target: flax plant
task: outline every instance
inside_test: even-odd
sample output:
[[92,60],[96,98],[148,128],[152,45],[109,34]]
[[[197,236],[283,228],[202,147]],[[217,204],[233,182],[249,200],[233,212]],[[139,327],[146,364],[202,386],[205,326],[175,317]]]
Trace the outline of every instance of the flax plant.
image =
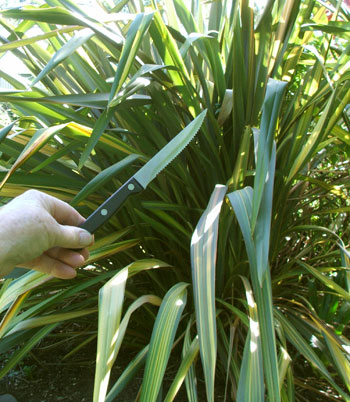
[[[94,401],[116,401],[132,380],[144,373],[137,398],[142,401],[173,400],[182,389],[188,400],[286,401],[312,400],[317,397],[350,401],[350,377],[348,328],[350,292],[348,237],[350,122],[348,112],[350,98],[349,11],[342,1],[269,0],[263,9],[249,1],[152,0],[96,1],[93,13],[69,0],[47,0],[40,6],[1,10],[0,56],[9,51],[26,66],[26,77],[19,78],[6,71],[0,71],[0,77],[8,81],[14,89],[0,92],[0,101],[9,105],[16,119],[0,128],[0,199],[2,204],[31,187],[64,199],[87,216],[203,110],[208,113],[194,141],[156,178],[142,195],[132,197],[97,233],[89,260],[73,281],[61,281],[33,272],[3,280],[0,292],[0,352],[12,354],[0,373],[3,377],[49,333],[53,342],[59,331],[73,347],[65,358],[66,363],[93,342],[97,342]],[[132,349],[134,353],[114,384],[109,383],[115,362]],[[68,331],[71,321],[81,325],[79,336]],[[167,370],[175,369],[170,386],[165,387]]]

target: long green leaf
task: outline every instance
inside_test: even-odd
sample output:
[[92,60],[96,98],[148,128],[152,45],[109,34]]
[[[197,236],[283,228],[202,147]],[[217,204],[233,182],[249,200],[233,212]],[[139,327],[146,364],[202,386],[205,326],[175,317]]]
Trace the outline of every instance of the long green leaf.
[[217,345],[216,322],[215,295],[215,276],[217,252],[218,226],[220,210],[228,187],[221,185],[217,185],[210,198],[207,208],[198,223],[191,240],[191,259],[193,286],[196,315],[197,328],[199,337],[200,351],[205,378],[207,395],[208,401],[214,401],[214,386],[216,362]]
[[0,189],[2,188],[7,180],[15,170],[25,162],[29,158],[41,148],[51,137],[57,133],[67,125],[64,124],[59,125],[47,128],[39,129],[31,139],[21,153],[16,161],[12,166],[5,177],[0,184]]
[[71,55],[80,47],[94,35],[94,32],[88,28],[80,31],[54,54],[50,61],[34,80],[31,86],[34,86],[38,82],[61,62]]
[[174,400],[178,391],[180,388],[187,374],[187,373],[191,366],[199,351],[199,346],[198,337],[196,337],[188,349],[185,355],[182,357],[182,361],[168,392],[163,402],[170,402]]
[[[187,374],[185,378],[185,382],[187,397],[189,402],[198,402],[198,398],[197,387],[196,379],[195,364],[192,364],[189,368]],[[182,357],[186,356],[189,349],[193,343],[191,339],[191,334],[192,320],[188,323],[187,327],[183,346]]]
[[253,295],[252,289],[247,278],[241,277],[245,287],[247,300],[249,309],[249,331],[245,343],[238,387],[236,400],[239,402],[248,402],[263,401],[265,391],[264,387],[263,368],[262,353],[258,315],[257,307]]
[[84,151],[81,155],[79,163],[80,170],[86,162],[95,146],[106,128],[114,114],[114,109],[106,109],[99,117],[96,123],[89,139],[86,147]]
[[1,295],[0,300],[0,312],[4,311],[9,305],[11,303],[19,296],[27,291],[32,289],[35,287],[39,286],[52,278],[51,276],[35,271],[29,271],[28,273],[13,281],[10,284],[6,289]]
[[83,28],[74,26],[72,27],[66,27],[54,30],[41,35],[33,36],[30,37],[17,40],[1,45],[0,46],[0,52],[4,52],[9,50],[18,48],[24,46],[30,45],[30,44],[56,36],[60,34],[69,33]]
[[153,402],[157,401],[160,388],[168,361],[173,345],[173,343],[181,316],[187,300],[187,284],[180,282],[172,287],[167,293],[164,298],[159,311],[153,328],[149,351],[147,357],[145,371],[141,391],[140,402]]
[[39,316],[22,321],[9,331],[6,335],[11,335],[12,333],[26,329],[29,329],[50,324],[56,323],[60,323],[64,321],[74,319],[83,316],[92,314],[97,312],[97,308],[90,308],[92,309],[78,310],[76,311],[57,314],[53,314],[45,316]]
[[337,294],[341,297],[348,301],[350,301],[350,293],[344,289],[333,280],[329,277],[320,272],[319,270],[306,263],[302,261],[297,261],[297,263],[308,271],[314,276],[318,279],[326,286],[330,289],[331,289]]
[[109,392],[106,398],[106,402],[112,402],[127,385],[133,378],[136,374],[145,364],[149,347],[148,345],[138,353],[136,357],[130,362],[121,375],[115,383]]
[[102,186],[120,171],[139,158],[139,155],[130,155],[122,160],[110,166],[101,172],[86,184],[73,199],[71,202],[71,205],[76,205],[83,200],[90,194],[95,191]]
[[74,16],[68,11],[60,7],[44,8],[39,9],[31,6],[27,6],[20,9],[13,9],[5,10],[0,12],[4,17],[18,19],[31,20],[44,22],[49,23],[65,25],[82,25],[81,21],[78,17]]
[[263,107],[262,118],[258,138],[256,160],[256,171],[254,183],[254,187],[252,207],[251,226],[254,231],[261,203],[266,182],[271,174],[270,164],[273,147],[275,133],[279,110],[281,106],[281,101],[286,85],[286,83],[274,80],[271,80],[268,85]]
[[124,318],[122,323],[120,323],[124,301],[125,287],[128,278],[145,269],[158,268],[164,264],[159,261],[153,260],[140,260],[127,266],[121,270],[100,289],[99,296],[99,318],[96,365],[94,393],[93,400],[98,401],[105,400],[110,374],[111,368],[114,362],[126,329],[127,323],[133,311],[145,302],[150,301],[156,305],[159,299],[156,300],[147,296],[136,301],[129,309]]
[[313,350],[309,344],[302,336],[297,330],[287,319],[281,312],[275,311],[276,316],[282,327],[286,337],[294,346],[298,351],[299,353],[303,354],[308,361],[325,377],[326,377],[330,384],[343,396],[346,401],[350,401],[350,398],[334,381],[329,372],[325,366],[322,361]]
[[11,123],[5,127],[3,127],[0,131],[0,144],[6,136],[10,133],[13,127],[16,123],[16,121]]
[[[278,371],[278,365],[275,334],[273,311],[271,281],[268,262],[265,260],[265,266],[263,267],[265,274],[262,278],[262,282],[259,281],[258,268],[262,262],[257,258],[259,250],[263,247],[264,241],[263,237],[254,238],[250,221],[252,208],[253,192],[253,188],[247,188],[227,194],[232,205],[243,235],[250,265],[254,294],[258,308],[258,321],[261,334],[261,339],[265,380],[267,384],[267,390],[273,401],[280,401],[280,389]],[[268,201],[269,197],[265,197],[269,192],[269,187],[267,183],[262,204],[265,208],[269,208]],[[263,218],[264,220],[264,208],[261,208]],[[269,231],[264,235],[269,237]]]
[[0,378],[2,378],[21,360],[28,352],[34,348],[37,343],[55,328],[58,324],[57,323],[46,326],[35,333],[25,344],[22,348],[15,352],[11,358],[6,364],[0,371]]
[[118,65],[109,98],[109,107],[114,107],[114,99],[116,95],[120,90],[125,80],[129,73],[131,67],[134,62],[135,57],[137,53],[143,37],[146,33],[152,21],[153,17],[153,13],[147,14],[138,14],[135,19],[132,23],[128,31]]
[[120,323],[126,283],[128,276],[128,268],[125,268],[119,272],[102,287],[99,293],[99,324],[98,329],[97,352],[95,378],[94,395],[93,400],[97,402],[105,399],[112,364],[111,363],[114,353],[116,341],[116,337]]

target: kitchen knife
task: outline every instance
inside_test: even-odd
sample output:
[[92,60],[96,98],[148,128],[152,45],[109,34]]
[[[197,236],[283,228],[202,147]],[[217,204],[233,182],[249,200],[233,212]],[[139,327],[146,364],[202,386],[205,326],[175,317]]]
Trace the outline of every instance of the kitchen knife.
[[92,233],[93,233],[109,219],[121,206],[130,195],[140,192],[145,189],[150,182],[185,148],[197,133],[203,122],[206,112],[206,110],[201,113],[155,155],[127,181],[100,206],[92,213],[80,227]]

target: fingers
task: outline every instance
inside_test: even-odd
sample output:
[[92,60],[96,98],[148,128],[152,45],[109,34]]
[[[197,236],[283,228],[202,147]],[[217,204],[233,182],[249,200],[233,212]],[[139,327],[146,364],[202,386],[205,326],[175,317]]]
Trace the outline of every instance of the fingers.
[[41,256],[27,263],[21,264],[20,266],[48,274],[61,279],[73,279],[76,275],[76,270],[73,268],[77,268],[82,265],[89,258],[89,253],[87,249],[80,250],[79,253],[71,250],[56,247],[49,250]]
[[87,247],[94,243],[94,236],[87,231],[74,226],[67,226],[56,224],[55,233],[54,245],[59,247],[68,248],[78,248],[78,249]]
[[[6,205],[6,212],[2,209],[4,217],[8,220],[1,219],[2,226],[6,228],[4,235],[0,234],[7,242],[1,238],[2,244],[0,254],[5,250],[5,256],[1,262],[1,273],[8,264],[12,266],[22,264],[22,266],[44,272],[59,278],[68,279],[76,276],[75,268],[82,265],[88,257],[88,252],[84,249],[93,243],[94,237],[87,231],[78,227],[85,219],[73,208],[63,201],[44,193],[34,190],[29,190],[16,198]],[[79,252],[71,250],[77,248]],[[20,248],[22,253],[17,253]]]
[[51,240],[51,246],[55,246],[67,248],[84,248],[92,244],[95,238],[87,231],[78,227],[85,220],[75,209],[65,202],[49,195],[35,190],[30,190],[23,194],[23,197],[28,197],[28,199],[36,199],[47,212],[47,215],[41,214],[42,218],[46,223],[46,230],[47,230]]
[[78,213],[75,209],[65,202],[61,200],[51,196],[47,194],[42,193],[45,199],[44,202],[46,203],[48,210],[58,223],[66,225],[78,226],[85,221],[85,218]]
[[71,279],[75,277],[76,273],[75,269],[68,265],[45,254],[27,263],[19,265],[23,267],[33,269],[37,271],[51,275],[57,278],[64,279]]
[[86,248],[79,250],[79,252],[72,250],[62,248],[58,247],[55,247],[44,253],[52,258],[72,267],[75,268],[82,266],[89,256],[89,252]]
[[30,201],[34,200],[43,206],[53,217],[58,223],[66,225],[78,226],[85,221],[85,218],[78,213],[75,209],[65,202],[57,198],[43,192],[35,190],[28,190],[16,199],[24,199]]

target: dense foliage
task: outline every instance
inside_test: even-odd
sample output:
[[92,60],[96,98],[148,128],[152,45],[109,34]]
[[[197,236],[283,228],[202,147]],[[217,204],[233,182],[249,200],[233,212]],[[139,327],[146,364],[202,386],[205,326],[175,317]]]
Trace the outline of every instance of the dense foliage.
[[[248,402],[310,400],[314,393],[325,398],[350,401],[349,327],[350,307],[349,253],[346,249],[349,232],[349,101],[350,97],[349,52],[349,11],[341,1],[270,0],[262,12],[249,1],[166,0],[147,4],[137,0],[99,1],[93,15],[69,0],[47,0],[45,5],[2,11],[0,23],[8,35],[1,38],[0,52],[11,52],[25,64],[29,72],[26,80],[0,70],[0,76],[13,85],[14,90],[0,93],[0,101],[8,103],[18,119],[0,130],[0,195],[3,203],[29,188],[41,189],[70,203],[87,215],[205,109],[206,119],[193,142],[139,196],[131,197],[122,209],[98,232],[88,263],[73,281],[59,281],[34,272],[2,282],[0,308],[5,313],[0,328],[0,352],[15,351],[0,375],[5,375],[44,337],[74,320],[89,329],[78,337],[66,331],[67,340],[77,344],[66,360],[88,343],[98,341],[94,401],[112,400],[144,366],[140,401],[156,401],[161,394],[164,375],[170,356],[182,355],[172,386],[159,398],[172,401],[183,382],[190,401],[197,401],[202,377],[208,401],[214,401],[216,379],[225,379],[225,399]],[[106,397],[109,373],[120,349],[138,352]],[[98,311],[98,328],[92,324]]]

